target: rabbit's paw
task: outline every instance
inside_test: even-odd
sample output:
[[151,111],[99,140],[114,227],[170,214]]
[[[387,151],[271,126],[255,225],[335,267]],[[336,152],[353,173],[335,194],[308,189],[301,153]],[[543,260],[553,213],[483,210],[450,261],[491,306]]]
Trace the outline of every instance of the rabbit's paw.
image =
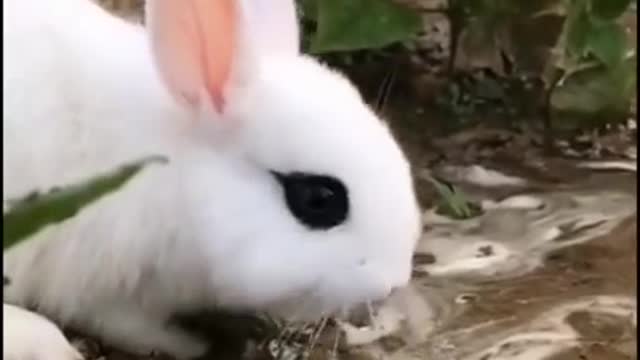
[[103,316],[96,321],[100,324],[100,329],[95,329],[104,341],[130,353],[142,355],[153,353],[164,353],[180,359],[188,359],[200,357],[206,352],[208,347],[207,343],[189,335],[181,329],[149,317],[139,312],[131,311],[123,311],[119,311],[103,312]]
[[12,305],[3,304],[3,360],[82,360],[83,358],[79,352],[69,343],[59,328],[50,321],[37,314]]

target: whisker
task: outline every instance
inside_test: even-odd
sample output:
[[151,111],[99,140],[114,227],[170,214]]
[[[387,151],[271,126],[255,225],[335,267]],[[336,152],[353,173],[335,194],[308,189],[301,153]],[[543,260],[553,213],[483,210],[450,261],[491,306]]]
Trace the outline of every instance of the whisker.
[[370,325],[373,325],[374,323],[374,313],[373,306],[371,301],[367,301],[366,304],[367,309],[369,317]]
[[323,316],[318,325],[311,338],[310,339],[310,343],[308,349],[309,356],[311,354],[319,339],[322,333],[325,329],[328,322],[329,318]]
[[279,343],[288,332],[292,326],[292,324],[290,321],[286,320],[283,321],[285,322],[281,328],[280,332],[276,338],[274,339]]
[[300,306],[296,306],[293,313],[289,318],[294,320],[292,321],[287,321],[287,325],[280,335],[276,341],[278,351],[277,349],[276,359],[282,359],[288,345],[290,345],[295,336],[300,333],[300,330],[306,327],[307,323],[302,323],[296,320],[302,312],[303,314],[309,305],[314,300],[314,295],[301,297],[304,299]]
[[277,359],[281,359],[283,357],[284,353],[284,341],[292,326],[291,322],[287,322],[283,328],[279,335],[274,341],[277,351],[275,355],[276,360]]
[[[277,351],[274,358],[279,359],[283,358],[286,345],[288,344],[290,340],[296,332],[295,328],[296,324],[295,322],[288,319],[283,319],[285,323],[278,337],[274,340]],[[296,308],[291,318],[295,319],[298,315],[300,311],[300,308]]]
[[341,332],[339,326],[336,326],[335,336],[334,338],[334,342],[331,353],[329,357],[330,360],[338,360],[338,349]]
[[383,80],[379,89],[377,98],[375,103],[374,108],[379,111],[383,111],[386,103],[390,95],[391,89],[395,79],[396,71],[395,65],[391,72],[386,75]]

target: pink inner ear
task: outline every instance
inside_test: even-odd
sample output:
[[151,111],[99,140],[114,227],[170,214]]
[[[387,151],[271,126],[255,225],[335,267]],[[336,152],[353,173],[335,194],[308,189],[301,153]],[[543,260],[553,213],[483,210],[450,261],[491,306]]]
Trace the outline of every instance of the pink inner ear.
[[220,112],[224,106],[223,91],[230,76],[235,48],[237,17],[233,0],[198,0],[197,3],[202,5],[193,9],[198,12],[199,17],[198,28],[200,35],[201,63],[203,67],[203,74],[205,81],[205,89]]
[[222,111],[224,104],[223,91],[229,80],[237,42],[237,17],[236,0],[150,0],[150,26],[157,64],[164,79],[172,93],[187,101],[192,106],[200,105],[201,90],[204,89],[218,111]]

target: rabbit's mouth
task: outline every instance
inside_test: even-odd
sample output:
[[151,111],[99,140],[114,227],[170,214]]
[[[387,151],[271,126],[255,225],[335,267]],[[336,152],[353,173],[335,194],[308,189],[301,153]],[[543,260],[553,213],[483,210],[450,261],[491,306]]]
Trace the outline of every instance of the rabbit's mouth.
[[[218,309],[204,309],[186,312],[176,313],[172,315],[168,322],[168,326],[177,326],[193,336],[197,337],[216,345],[216,353],[223,351],[231,355],[243,353],[247,343],[251,341],[258,342],[277,333],[278,326],[270,317],[249,311],[243,312]],[[224,349],[220,349],[220,344],[224,344]]]

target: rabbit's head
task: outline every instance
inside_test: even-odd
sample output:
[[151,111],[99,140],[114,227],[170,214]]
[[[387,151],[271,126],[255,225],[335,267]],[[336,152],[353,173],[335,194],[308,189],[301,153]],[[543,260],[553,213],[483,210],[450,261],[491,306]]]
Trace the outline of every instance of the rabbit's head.
[[300,319],[311,318],[347,309],[356,304],[385,298],[394,288],[405,285],[410,279],[412,254],[420,231],[420,218],[408,162],[386,125],[368,107],[352,84],[344,77],[300,52],[294,0],[155,0],[148,2],[148,19],[154,57],[160,75],[169,90],[193,115],[194,134],[204,144],[199,152],[200,161],[189,174],[189,188],[192,194],[194,226],[210,261],[212,292],[221,305],[267,310],[277,314]]

